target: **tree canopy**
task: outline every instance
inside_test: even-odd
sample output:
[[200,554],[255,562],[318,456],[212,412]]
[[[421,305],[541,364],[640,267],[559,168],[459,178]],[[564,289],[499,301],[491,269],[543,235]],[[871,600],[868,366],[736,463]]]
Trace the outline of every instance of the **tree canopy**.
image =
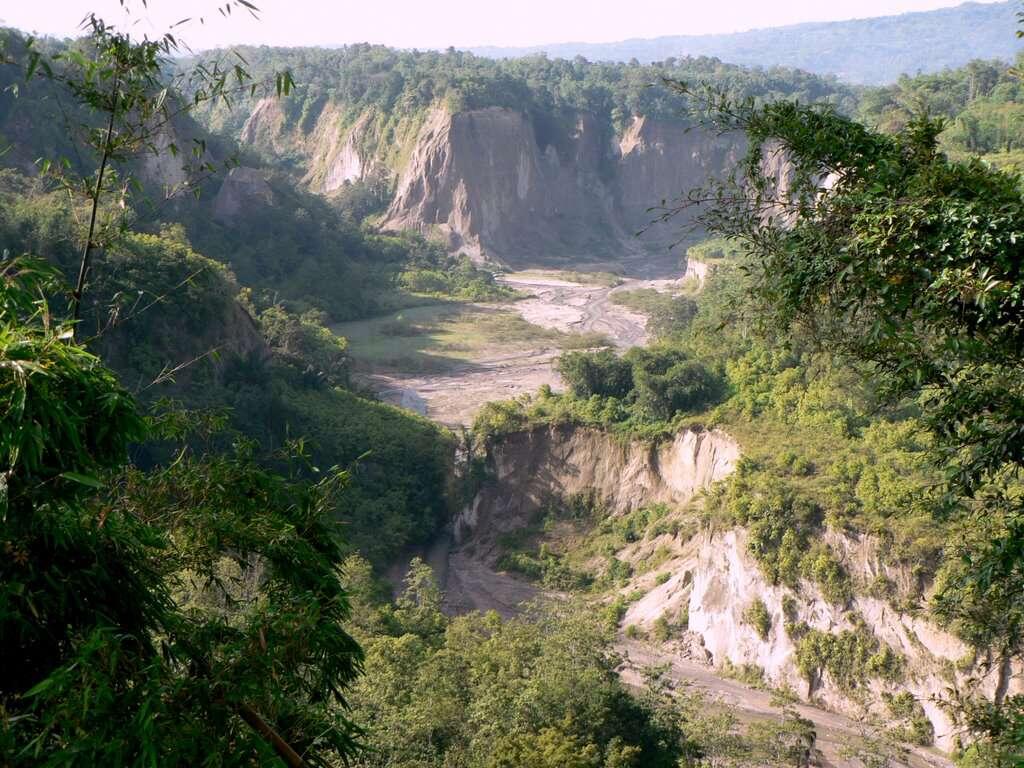
[[[746,132],[751,148],[734,176],[693,191],[681,207],[698,206],[700,222],[712,231],[741,241],[750,254],[748,263],[763,325],[799,336],[855,364],[874,380],[878,396],[893,404],[912,403],[934,440],[934,462],[947,474],[946,494],[933,512],[938,516],[967,515],[974,533],[953,547],[960,565],[947,573],[935,603],[938,610],[981,646],[993,644],[1007,654],[1020,655],[1024,638],[1024,517],[1019,473],[1024,466],[1024,244],[1024,198],[1018,178],[976,160],[952,161],[938,150],[941,121],[918,116],[896,135],[879,134],[824,107],[736,102],[712,91],[705,94],[706,118],[715,129]],[[1020,701],[1008,701],[1002,736],[1019,734]]]

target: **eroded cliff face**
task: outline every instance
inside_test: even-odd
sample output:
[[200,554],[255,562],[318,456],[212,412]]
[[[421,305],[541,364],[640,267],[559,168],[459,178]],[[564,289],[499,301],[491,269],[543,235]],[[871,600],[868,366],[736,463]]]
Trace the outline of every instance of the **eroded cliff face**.
[[635,116],[618,144],[617,199],[625,227],[633,234],[645,229],[641,236],[646,243],[660,247],[667,247],[677,238],[682,220],[677,219],[674,226],[649,226],[658,213],[649,209],[661,207],[663,202],[670,205],[693,188],[733,167],[739,160],[744,145],[736,137],[716,135],[700,129],[687,130],[678,123]]
[[[829,532],[824,538],[857,587],[855,596],[843,606],[830,603],[815,584],[804,580],[796,590],[769,582],[749,550],[747,533],[743,530],[683,526],[683,533],[667,533],[628,545],[615,556],[633,565],[637,574],[617,592],[622,595],[644,593],[626,611],[622,624],[653,632],[661,618],[670,626],[683,626],[665,646],[664,651],[717,667],[756,665],[771,686],[788,687],[806,700],[858,718],[868,712],[885,720],[892,716],[885,702],[886,694],[912,693],[934,728],[936,747],[953,749],[958,732],[943,703],[952,691],[968,691],[991,698],[1024,692],[1024,670],[994,663],[930,620],[925,610],[909,613],[866,593],[866,586],[882,575],[899,589],[909,589],[916,579],[908,569],[886,563],[872,538]],[[739,445],[722,431],[685,431],[658,446],[637,442],[623,442],[597,430],[562,426],[531,430],[505,437],[490,448],[491,479],[456,520],[456,539],[461,551],[480,563],[494,565],[500,557],[502,536],[528,525],[537,511],[553,500],[588,492],[601,499],[608,514],[622,514],[657,501],[682,508],[699,502],[701,492],[730,474],[740,457]],[[824,669],[810,676],[798,659],[799,638],[814,630],[832,635],[859,632],[899,657],[900,675],[890,680],[865,674],[851,690]],[[771,622],[765,637],[744,615],[754,600],[763,602]],[[657,568],[645,568],[645,561],[659,556]]]
[[[756,665],[770,685],[790,688],[804,699],[856,718],[868,711],[884,720],[892,716],[885,702],[885,695],[909,692],[917,700],[934,729],[935,745],[946,750],[954,749],[959,732],[944,704],[952,691],[968,691],[991,698],[1024,691],[1023,671],[999,664],[978,653],[928,619],[926,613],[911,614],[893,608],[887,601],[859,593],[843,607],[828,602],[814,584],[805,581],[797,591],[768,582],[747,548],[748,538],[742,529],[720,531],[704,531],[685,545],[674,560],[659,567],[659,573],[671,572],[669,580],[653,587],[628,610],[623,623],[650,628],[662,617],[671,622],[687,615],[689,627],[682,641],[675,644],[679,652],[714,665]],[[889,648],[903,660],[899,678],[891,682],[863,675],[856,690],[846,689],[825,670],[809,679],[799,666],[798,643],[791,628],[798,625],[830,634],[868,630],[883,648]],[[874,544],[870,539],[829,534],[831,545],[842,554],[843,565],[855,580],[864,583],[882,571],[898,579],[911,576],[881,564]],[[762,601],[771,620],[766,638],[743,616],[754,600]]]
[[491,108],[452,115],[441,109],[434,110],[423,124],[409,162],[399,178],[397,189],[382,226],[393,229],[414,229],[442,238],[452,250],[460,250],[478,258],[488,257],[511,262],[527,257],[541,259],[546,255],[604,255],[624,238],[616,218],[613,192],[600,177],[599,131],[593,121],[581,116],[560,149],[540,141],[531,121],[523,114],[505,109]]
[[287,119],[279,99],[265,98],[258,102],[242,128],[239,138],[242,143],[255,146],[264,151],[276,154],[283,154],[295,146],[296,138],[294,132],[287,130]]
[[507,263],[606,258],[647,248],[665,248],[678,234],[678,227],[652,227],[639,239],[635,235],[656,216],[648,210],[674,198],[735,162],[740,142],[695,129],[688,132],[681,123],[635,116],[621,135],[616,135],[607,119],[587,113],[550,120],[496,107],[452,113],[440,106],[393,124],[374,112],[365,112],[353,121],[338,106],[327,104],[308,131],[288,124],[279,104],[268,100],[259,103],[243,129],[240,139],[284,158],[304,157],[304,182],[316,191],[329,194],[343,185],[372,177],[390,179],[395,192],[381,226],[390,229],[414,229],[444,242],[451,250]]
[[[188,178],[184,155],[180,149],[182,142],[173,124],[167,124],[160,129],[152,139],[152,149],[143,154],[140,166],[140,176],[144,182],[159,187],[165,197],[172,197],[180,193],[187,184]],[[172,151],[172,145],[179,149]]]
[[273,192],[263,173],[257,169],[241,166],[232,169],[223,180],[213,202],[213,216],[222,221],[231,221],[243,213],[257,213],[262,208],[273,204]]
[[639,441],[624,442],[600,430],[562,425],[511,434],[490,447],[489,462],[491,478],[455,522],[456,543],[473,539],[477,552],[489,556],[496,552],[490,544],[503,534],[526,525],[536,511],[552,501],[583,493],[594,493],[613,514],[621,514],[651,503],[683,504],[732,472],[739,457],[739,446],[727,435],[718,431],[683,431],[671,440],[656,445]]

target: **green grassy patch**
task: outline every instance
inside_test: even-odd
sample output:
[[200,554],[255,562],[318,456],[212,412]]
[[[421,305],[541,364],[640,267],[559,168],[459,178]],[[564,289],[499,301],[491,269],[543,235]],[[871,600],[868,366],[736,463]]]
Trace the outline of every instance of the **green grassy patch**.
[[697,304],[691,295],[697,291],[697,287],[691,280],[684,284],[686,295],[675,295],[650,288],[642,288],[611,293],[610,297],[612,302],[648,317],[648,329],[654,336],[659,338],[681,333],[686,329],[697,313]]
[[623,276],[607,271],[554,270],[530,269],[507,274],[508,278],[523,280],[557,280],[584,285],[590,285],[606,287],[614,287],[623,283]]
[[445,372],[490,356],[501,356],[543,348],[568,349],[591,348],[607,344],[607,340],[599,334],[573,334],[545,328],[527,322],[513,309],[462,304],[455,302],[440,302],[421,306],[410,307],[375,318],[335,325],[331,330],[349,340],[349,352],[357,367],[408,372]]

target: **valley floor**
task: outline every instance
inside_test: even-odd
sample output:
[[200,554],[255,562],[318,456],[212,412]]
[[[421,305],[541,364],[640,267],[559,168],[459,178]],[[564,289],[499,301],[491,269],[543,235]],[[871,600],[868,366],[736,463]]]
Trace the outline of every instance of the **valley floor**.
[[[647,343],[646,317],[613,302],[615,293],[651,288],[665,292],[679,291],[684,278],[677,258],[623,264],[625,277],[618,278],[607,273],[565,273],[547,269],[508,273],[499,279],[525,297],[506,304],[477,304],[404,310],[382,318],[339,325],[335,330],[349,339],[359,382],[377,392],[381,398],[449,426],[469,425],[482,404],[536,392],[543,384],[561,390],[561,381],[553,366],[563,350],[608,343],[622,350]],[[396,329],[396,322],[408,324],[408,330]]]
[[[469,425],[482,404],[535,392],[541,385],[562,388],[554,364],[565,349],[579,348],[599,339],[621,350],[647,343],[647,318],[612,301],[616,293],[650,288],[667,293],[681,292],[686,281],[677,261],[638,264],[629,278],[606,274],[534,270],[505,274],[500,280],[526,297],[511,303],[421,307],[368,321],[340,326],[335,330],[349,338],[360,381],[377,392],[383,399],[450,426]],[[661,644],[621,636],[616,648],[622,658],[621,675],[626,683],[639,686],[654,667],[668,688],[703,692],[714,706],[728,709],[743,724],[780,717],[780,708],[771,693],[723,676],[706,661],[692,657],[676,642]],[[444,610],[453,615],[476,610],[494,610],[507,618],[518,613],[522,604],[547,593],[520,577],[497,570],[473,555],[472,546],[455,546],[449,530],[428,546],[410,553],[392,568],[388,579],[399,590],[411,557],[420,557],[431,566],[445,595]],[[870,730],[869,726],[842,715],[807,705],[796,705],[798,714],[814,723],[817,737],[814,765],[851,768],[862,763],[844,756],[844,750]],[[911,747],[903,764],[910,768],[945,768],[953,763],[933,750]],[[406,323],[407,330],[395,332],[397,323]]]

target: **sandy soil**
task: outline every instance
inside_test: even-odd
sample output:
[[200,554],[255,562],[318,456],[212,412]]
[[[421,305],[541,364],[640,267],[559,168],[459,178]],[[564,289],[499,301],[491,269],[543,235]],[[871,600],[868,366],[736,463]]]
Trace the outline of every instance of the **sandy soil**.
[[[739,682],[716,676],[711,667],[684,658],[672,649],[637,640],[632,640],[622,637],[616,647],[623,658],[620,674],[626,683],[636,686],[643,685],[643,669],[654,667],[664,669],[664,678],[674,687],[702,691],[719,704],[731,710],[740,721],[747,722],[779,716],[779,709],[771,704],[771,693],[751,688]],[[815,724],[817,756],[817,764],[839,768],[856,768],[859,763],[842,757],[843,747],[863,734],[866,726],[848,717],[811,706],[801,704],[794,707],[798,713]],[[904,764],[909,768],[952,768],[953,763],[934,751],[918,747],[911,747]]]
[[[512,353],[499,347],[484,350],[468,363],[440,373],[409,373],[398,370],[381,370],[357,376],[360,382],[372,388],[384,400],[419,413],[448,426],[470,425],[480,406],[489,401],[503,400],[534,392],[545,383],[557,391],[563,385],[553,366],[561,351],[543,339],[536,348]],[[506,274],[499,279],[529,297],[508,305],[530,323],[543,328],[578,334],[602,334],[620,350],[647,343],[646,317],[613,303],[612,297],[616,292],[652,288],[668,292],[678,290],[682,280],[682,271],[675,261],[647,261],[634,264],[633,277],[626,277],[616,286],[571,282],[541,271]]]
[[360,375],[359,379],[376,391],[381,399],[419,413],[448,426],[470,425],[480,406],[489,401],[510,399],[525,393],[533,393],[544,383],[556,389],[561,386],[560,378],[554,369],[554,363],[562,350],[545,347],[537,350],[479,360],[448,372],[411,375],[380,373]]

